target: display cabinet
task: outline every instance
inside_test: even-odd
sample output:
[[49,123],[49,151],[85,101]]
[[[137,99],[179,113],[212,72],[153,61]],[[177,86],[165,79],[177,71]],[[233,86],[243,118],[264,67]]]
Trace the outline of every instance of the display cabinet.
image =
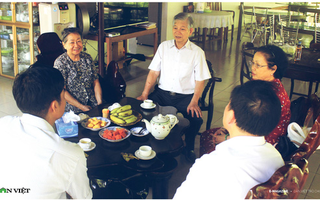
[[37,6],[33,6],[32,2],[0,2],[0,47],[1,51],[0,56],[0,75],[6,77],[13,78],[20,72],[28,68],[35,60],[35,56],[37,55],[36,40],[40,34],[39,27],[39,22],[37,13]]

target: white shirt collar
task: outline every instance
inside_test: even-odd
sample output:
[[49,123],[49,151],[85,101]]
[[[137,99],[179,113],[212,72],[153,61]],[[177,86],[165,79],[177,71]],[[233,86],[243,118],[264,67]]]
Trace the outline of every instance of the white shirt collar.
[[23,124],[26,123],[33,126],[37,127],[45,131],[46,132],[50,132],[54,133],[55,132],[52,126],[44,119],[30,114],[24,113],[23,114],[21,117],[21,121]]
[[[189,39],[188,39],[185,45],[180,49],[178,50],[181,50],[185,48],[190,49],[191,49],[191,43]],[[174,38],[172,41],[171,39],[171,44],[170,48],[171,48],[175,47],[176,49],[175,42]]]
[[261,146],[266,144],[266,141],[264,136],[239,136],[232,138],[219,144],[216,148],[218,149],[220,148],[224,148],[224,146],[230,147],[230,146],[234,147],[239,146]]

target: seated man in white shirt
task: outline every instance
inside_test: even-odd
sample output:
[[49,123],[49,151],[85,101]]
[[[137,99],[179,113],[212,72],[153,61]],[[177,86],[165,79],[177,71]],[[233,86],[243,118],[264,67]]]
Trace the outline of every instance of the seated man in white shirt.
[[64,98],[64,80],[59,70],[52,68],[30,68],[18,75],[15,80],[13,86],[13,95],[17,105],[23,113],[21,117],[15,116],[6,116],[0,119],[0,135],[2,142],[0,149],[2,162],[0,167],[1,171],[0,185],[6,190],[6,194],[2,194],[4,198],[20,199],[24,198],[37,199],[51,199],[66,198],[67,194],[74,198],[78,198],[83,199],[87,198],[92,199],[92,193],[87,174],[86,159],[83,151],[77,144],[66,141],[58,136],[55,132],[53,127],[56,120],[63,116],[65,108],[66,102]]
[[[203,91],[205,80],[211,78],[204,52],[201,48],[189,41],[189,37],[193,31],[193,19],[186,13],[179,13],[174,17],[173,24],[173,33],[174,39],[167,41],[161,43],[149,67],[150,70],[141,96],[137,97],[138,100],[142,100],[151,99],[162,106],[173,106],[187,118],[190,122],[190,127],[185,134],[186,150],[186,158],[193,163],[196,158],[194,152],[193,153],[195,138],[203,122],[201,109],[198,105],[199,99]],[[158,87],[149,95],[159,76],[160,76]]]
[[188,199],[244,199],[249,190],[256,185],[267,181],[274,173],[279,168],[285,164],[280,154],[271,144],[266,142],[264,136],[268,135],[275,127],[280,119],[281,107],[279,99],[273,89],[272,83],[258,80],[256,81],[249,81],[242,85],[238,86],[232,91],[229,103],[224,110],[223,124],[230,134],[230,139],[222,142],[216,146],[216,150],[197,159],[191,168],[185,180],[177,190],[173,199],[179,199],[183,200]]

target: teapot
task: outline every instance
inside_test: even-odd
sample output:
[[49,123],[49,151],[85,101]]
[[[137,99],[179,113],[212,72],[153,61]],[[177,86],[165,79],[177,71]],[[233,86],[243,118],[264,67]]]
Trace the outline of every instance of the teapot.
[[178,123],[178,121],[177,117],[173,115],[169,115],[163,116],[162,114],[158,114],[158,115],[153,117],[150,122],[145,119],[142,119],[142,123],[143,121],[146,125],[147,130],[158,140],[162,140],[169,134],[171,129]]

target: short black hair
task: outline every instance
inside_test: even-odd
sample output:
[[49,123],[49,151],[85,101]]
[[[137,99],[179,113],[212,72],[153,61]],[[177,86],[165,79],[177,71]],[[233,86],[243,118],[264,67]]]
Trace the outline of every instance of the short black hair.
[[267,46],[262,46],[258,48],[256,52],[260,52],[263,53],[268,63],[268,67],[271,68],[275,65],[277,66],[277,70],[275,71],[274,76],[275,78],[282,79],[283,76],[288,66],[288,58],[286,54],[280,47],[273,45],[265,45]]
[[68,35],[72,33],[76,33],[80,35],[80,36],[82,40],[82,33],[80,29],[75,27],[70,27],[72,28],[66,28],[61,32],[62,36],[62,40],[65,44],[66,43],[68,38],[67,37]]
[[38,67],[34,68],[32,67],[21,73],[17,75],[13,84],[13,88],[12,92],[17,105],[20,110],[24,113],[30,114],[44,118],[48,111],[50,105],[52,101],[57,100],[60,104],[61,100],[60,95],[64,88],[64,79],[60,71],[54,68]]
[[275,128],[278,123],[280,119],[281,111],[281,106],[280,101],[278,97],[275,92],[275,88],[274,83],[260,80],[253,80],[241,85],[235,87],[231,94],[230,101],[230,109],[234,111],[236,122],[238,127],[243,130],[254,135],[261,136],[266,136]]

